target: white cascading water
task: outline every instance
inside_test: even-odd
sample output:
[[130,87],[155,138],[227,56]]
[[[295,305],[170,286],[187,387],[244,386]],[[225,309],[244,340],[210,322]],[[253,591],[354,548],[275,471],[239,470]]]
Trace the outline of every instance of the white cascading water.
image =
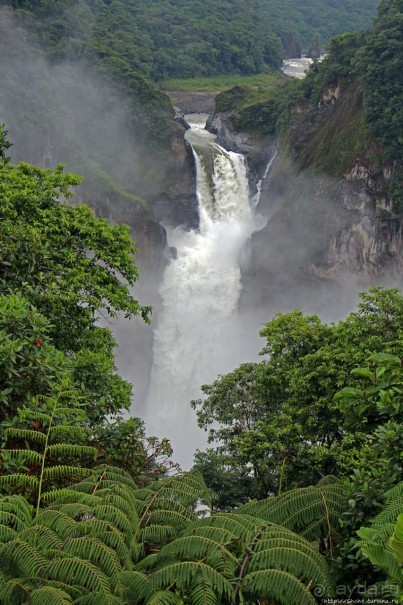
[[204,129],[207,115],[186,116],[191,128],[185,136],[192,146],[196,164],[200,225],[199,231],[186,231],[181,228],[168,231],[168,244],[176,249],[176,256],[166,268],[160,290],[162,309],[154,336],[154,358],[151,379],[151,386],[146,409],[146,422],[149,433],[170,439],[174,450],[174,459],[184,468],[191,467],[194,450],[206,446],[205,434],[197,426],[195,413],[188,402],[201,396],[200,385],[212,382],[220,374],[230,371],[243,361],[236,316],[237,306],[241,290],[241,275],[239,261],[241,247],[254,230],[259,227],[250,207],[246,164],[242,155],[224,149],[215,142],[215,136]]

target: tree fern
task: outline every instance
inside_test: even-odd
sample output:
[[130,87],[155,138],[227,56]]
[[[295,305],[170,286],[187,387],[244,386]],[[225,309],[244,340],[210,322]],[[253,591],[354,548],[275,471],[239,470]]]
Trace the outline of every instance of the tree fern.
[[85,439],[87,432],[83,425],[85,414],[80,407],[73,403],[71,407],[65,407],[65,401],[75,395],[70,391],[65,389],[59,391],[56,397],[37,397],[35,407],[18,409],[18,422],[22,424],[35,424],[36,430],[13,426],[6,428],[4,435],[6,442],[19,443],[24,442],[27,447],[6,448],[2,450],[2,465],[6,468],[9,461],[16,458],[21,466],[28,469],[27,473],[20,472],[0,475],[0,488],[18,487],[36,494],[36,512],[38,513],[41,505],[42,493],[45,487],[66,478],[79,478],[89,475],[90,471],[76,465],[56,464],[51,462],[60,459],[75,462],[81,458],[90,456],[95,459],[97,455],[96,448],[68,442],[71,437]]
[[[201,586],[205,586],[205,600],[212,603],[214,594],[217,603],[236,604],[240,602],[270,597],[276,603],[299,603],[308,605],[315,602],[309,589],[319,583],[331,594],[331,581],[326,563],[313,545],[290,530],[247,514],[239,515],[234,513],[214,515],[194,522],[184,531],[183,535],[161,549],[159,553],[147,557],[141,565],[156,589],[175,590],[183,599],[193,603],[192,599],[202,602]],[[227,580],[221,584],[219,578]],[[200,582],[197,588],[194,582]]]
[[386,584],[387,585],[393,584],[399,587],[400,598],[403,599],[403,481],[388,492],[385,497],[385,504],[383,509],[372,521],[370,527],[362,528],[357,532],[361,539],[358,544],[361,551],[376,567],[382,569],[388,578]]
[[30,596],[30,601],[31,605],[71,605],[73,602],[72,598],[64,591],[50,586],[44,586],[39,589],[32,592]]
[[32,517],[32,508],[22,496],[18,495],[10,495],[12,496],[0,497],[0,523],[7,525],[17,530],[20,530],[26,527],[29,522],[30,524]]
[[154,587],[160,589],[165,589],[171,586],[175,586],[184,596],[191,590],[195,580],[202,578],[206,581],[222,601],[229,600],[232,592],[232,586],[228,579],[218,572],[212,567],[201,561],[185,561],[183,562],[177,562],[169,564],[154,572],[149,576]]
[[32,507],[21,496],[0,498],[0,514],[4,515],[0,533],[0,599],[1,605],[37,603],[84,605],[122,605],[128,603],[136,605],[178,605],[181,601],[194,605],[236,605],[270,599],[273,603],[308,605],[314,602],[311,592],[316,583],[331,588],[327,565],[311,543],[287,528],[255,515],[252,506],[240,513],[219,514],[200,519],[195,516],[194,507],[207,493],[198,475],[172,477],[138,490],[130,477],[119,469],[101,467],[79,482],[44,494],[43,507],[34,517]]
[[346,507],[346,501],[341,483],[330,480],[314,486],[292,490],[279,496],[242,506],[235,513],[240,514],[251,514],[284,526],[300,533],[309,540],[314,540],[320,537],[326,537],[338,531],[340,518]]
[[246,596],[250,595],[252,599],[266,599],[282,605],[316,605],[316,601],[306,586],[290,573],[283,570],[272,569],[254,572],[246,576],[243,585],[243,590]]

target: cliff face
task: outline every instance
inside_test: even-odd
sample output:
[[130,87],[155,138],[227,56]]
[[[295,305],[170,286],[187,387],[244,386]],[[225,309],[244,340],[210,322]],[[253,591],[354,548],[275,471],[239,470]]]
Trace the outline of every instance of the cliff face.
[[196,179],[194,158],[190,147],[184,138],[185,128],[178,120],[171,141],[171,147],[168,167],[165,168],[165,176],[160,189],[157,193],[149,194],[145,193],[150,209],[157,222],[174,226],[183,225],[189,228],[198,227],[198,213],[196,191]]
[[[317,165],[325,159],[318,149],[319,145],[340,154],[337,141],[346,141],[344,131],[355,134],[356,125],[360,123],[360,101],[354,91],[348,91],[344,96],[337,85],[334,90],[325,91],[321,105],[308,113],[302,108],[295,108],[295,113],[299,114],[288,136],[279,143],[278,155],[268,179],[263,181],[258,211],[267,218],[267,225],[252,236],[243,256],[243,287],[241,307],[260,306],[278,311],[298,305],[311,310],[320,310],[325,305],[333,305],[335,296],[345,298],[346,308],[349,304],[347,290],[357,291],[375,283],[400,283],[403,267],[403,242],[401,217],[396,213],[388,194],[388,185],[401,166],[396,162],[375,163],[357,155],[353,162],[355,149],[348,149],[343,159],[345,169],[340,176]],[[273,138],[267,137],[256,141],[252,135],[233,133],[225,115],[215,115],[210,120],[210,127],[218,132],[219,141],[227,147],[246,153],[251,167],[251,177],[253,184],[262,172],[255,167],[264,165],[273,154]],[[331,166],[333,161],[330,151],[326,161]],[[343,309],[340,299],[337,304]]]

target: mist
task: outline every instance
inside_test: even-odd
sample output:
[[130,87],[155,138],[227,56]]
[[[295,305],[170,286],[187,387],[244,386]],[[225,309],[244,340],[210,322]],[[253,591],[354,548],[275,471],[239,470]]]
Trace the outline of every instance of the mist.
[[[111,223],[125,223],[130,225],[139,251],[135,262],[140,268],[140,279],[133,293],[142,305],[158,306],[157,290],[163,263],[162,252],[166,241],[164,229],[157,223],[143,198],[155,196],[167,169],[166,159],[154,151],[150,152],[149,134],[141,119],[143,109],[133,96],[129,97],[105,76],[92,73],[85,63],[60,62],[54,63],[47,60],[43,52],[29,43],[27,32],[15,24],[6,9],[0,9],[0,123],[4,123],[12,146],[9,151],[13,163],[22,161],[45,167],[54,168],[59,164],[65,165],[66,170],[84,176],[83,184],[78,187],[70,204],[87,203],[100,216],[106,217]],[[152,357],[152,328],[137,318],[129,322],[123,319],[117,320],[102,319],[103,324],[112,329],[120,344],[117,354],[117,363],[124,377],[134,384],[135,400],[133,411],[138,416],[147,391]]]
[[[170,217],[164,230],[143,199],[157,200],[169,166],[167,158],[150,149],[148,132],[142,121],[144,108],[139,105],[135,120],[132,113],[137,101],[126,94],[104,75],[92,73],[84,62],[49,62],[41,51],[29,44],[26,32],[14,24],[6,11],[0,9],[0,123],[5,123],[12,144],[12,161],[25,161],[45,167],[65,164],[67,169],[84,176],[84,183],[78,189],[74,204],[84,201],[112,222],[129,223],[139,247],[140,281],[133,293],[143,305],[153,305],[152,327],[143,324],[140,319],[106,322],[118,339],[117,366],[122,376],[133,383],[135,396],[132,413],[146,419],[148,431],[172,439],[175,459],[188,469],[195,449],[206,447],[205,434],[197,427],[195,414],[188,403],[201,396],[201,385],[247,361],[257,361],[263,344],[258,331],[278,312],[284,313],[299,307],[308,314],[317,313],[325,322],[341,320],[356,306],[359,292],[373,285],[402,286],[401,277],[381,273],[364,258],[354,235],[343,245],[343,234],[365,215],[369,220],[368,237],[374,234],[374,218],[369,201],[363,200],[350,184],[340,186],[340,180],[299,172],[293,164],[279,155],[266,179],[261,184],[261,195],[256,211],[260,218],[249,231],[234,220],[226,225],[217,225],[204,243],[199,232],[178,226],[175,220],[183,210],[176,212],[160,197],[155,204],[159,221]],[[167,232],[170,246],[176,246],[184,259],[186,246],[199,254],[192,257],[195,275],[203,255],[209,254],[209,271],[200,272],[200,280],[209,281],[208,297],[216,296],[217,305],[200,309],[204,302],[197,289],[192,289],[191,272],[179,282],[166,282],[175,265],[177,258],[164,259]],[[161,340],[162,321],[167,305],[177,318],[167,324],[173,335],[165,347],[153,353],[153,335]],[[157,380],[156,363],[164,366],[170,377],[152,394]],[[184,364],[190,368],[185,387],[180,381]],[[179,285],[190,298],[175,299]],[[230,183],[224,183],[221,191],[230,190]],[[235,279],[224,281],[231,273]],[[207,241],[210,249],[202,248]],[[216,268],[222,272],[213,275]]]

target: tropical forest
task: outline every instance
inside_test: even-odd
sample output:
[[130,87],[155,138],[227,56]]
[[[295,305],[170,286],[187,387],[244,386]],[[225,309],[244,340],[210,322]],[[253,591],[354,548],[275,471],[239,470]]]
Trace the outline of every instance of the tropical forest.
[[403,603],[403,0],[148,0],[0,0],[0,605],[302,605]]

